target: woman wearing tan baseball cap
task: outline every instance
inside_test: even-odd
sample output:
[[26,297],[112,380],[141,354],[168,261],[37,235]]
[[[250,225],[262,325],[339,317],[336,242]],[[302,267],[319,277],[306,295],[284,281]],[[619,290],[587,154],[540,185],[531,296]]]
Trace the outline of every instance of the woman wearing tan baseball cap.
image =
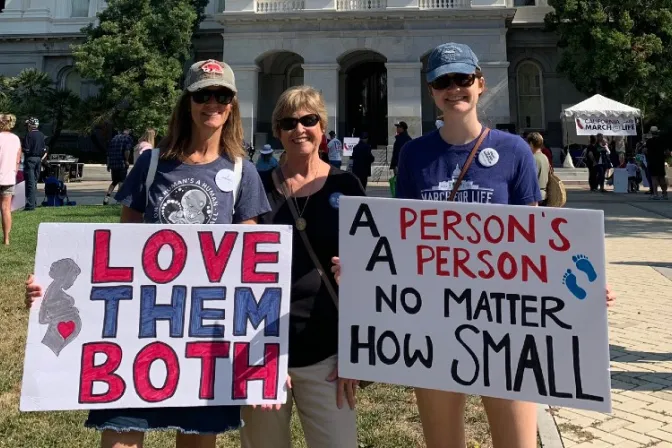
[[[233,70],[223,62],[209,60],[195,63],[187,74],[184,91],[172,114],[167,135],[155,149],[143,151],[115,198],[122,203],[121,223],[182,224],[257,224],[257,218],[270,210],[265,191],[255,167],[245,157],[243,146],[243,133]],[[149,431],[177,430],[176,448],[215,448],[217,434],[241,427],[240,406],[203,406],[186,408],[172,407],[131,409],[91,410],[84,426],[102,431],[101,448],[141,448],[144,443],[144,434]],[[43,289],[34,283],[31,275],[26,287],[26,301],[29,306],[42,297]]]

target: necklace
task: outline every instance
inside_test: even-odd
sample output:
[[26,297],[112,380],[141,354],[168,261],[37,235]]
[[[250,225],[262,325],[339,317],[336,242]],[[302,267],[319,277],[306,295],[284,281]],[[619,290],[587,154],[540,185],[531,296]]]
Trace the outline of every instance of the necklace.
[[[300,231],[304,231],[307,227],[307,222],[303,215],[305,211],[310,198],[312,194],[307,195],[304,203],[301,209],[299,207],[298,201],[295,195],[295,192],[289,183],[285,178],[284,180],[284,174],[282,174],[282,169],[279,170],[283,178],[281,184],[284,195],[286,199],[292,200],[294,204],[297,211],[298,216],[295,221],[296,228]],[[290,194],[287,194],[287,189],[285,185],[289,186]],[[314,174],[313,180],[317,179],[317,173]]]

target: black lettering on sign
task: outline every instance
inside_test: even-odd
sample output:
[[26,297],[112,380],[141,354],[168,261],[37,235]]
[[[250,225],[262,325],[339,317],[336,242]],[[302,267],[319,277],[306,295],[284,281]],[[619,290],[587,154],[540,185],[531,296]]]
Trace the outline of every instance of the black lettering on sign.
[[450,317],[450,303],[451,299],[458,304],[461,304],[466,301],[465,308],[466,306],[466,316],[465,316],[468,321],[472,320],[471,289],[465,289],[459,296],[453,292],[449,287],[444,290],[444,317]]
[[[565,305],[561,299],[554,297],[547,296],[543,296],[542,298],[541,315],[541,327],[545,328],[547,325],[547,318],[549,318],[555,322],[555,324],[564,329],[571,330],[572,326],[562,321],[555,315],[564,309]],[[549,301],[555,306],[549,307]]]
[[504,350],[505,374],[506,391],[511,391],[512,386],[511,367],[511,342],[510,335],[506,334],[499,343],[496,343],[489,333],[488,331],[483,331],[483,363],[484,387],[490,387],[490,375],[489,371],[490,357],[490,348],[493,352],[498,353]]
[[411,349],[411,333],[406,333],[403,337],[403,352],[400,339],[393,331],[389,330],[384,331],[376,338],[376,328],[370,325],[367,329],[367,342],[360,342],[359,335],[359,326],[353,325],[351,328],[351,336],[350,359],[353,364],[359,363],[359,351],[363,349],[368,350],[369,360],[369,365],[374,366],[377,358],[385,365],[393,365],[399,362],[403,354],[404,365],[409,368],[413,367],[418,362],[428,369],[432,367],[433,363],[433,342],[429,336],[424,336],[426,350],[424,353],[422,348],[416,349]]
[[[351,236],[355,235],[358,228],[361,227],[368,227],[371,232],[373,237],[378,238],[381,236],[378,230],[374,219],[371,211],[368,205],[362,202],[359,207],[356,214],[351,226],[349,233]],[[365,221],[361,219],[365,217]]]
[[554,356],[554,349],[553,338],[550,334],[546,336],[547,357],[548,377],[549,391],[549,395],[554,397],[561,398],[572,398],[572,393],[561,392],[557,391],[555,371]]
[[463,380],[458,373],[459,360],[454,359],[451,366],[451,375],[454,381],[465,386],[469,386],[475,383],[478,377],[479,371],[480,370],[478,357],[465,341],[463,340],[462,335],[463,330],[470,330],[475,334],[479,334],[479,331],[474,325],[464,324],[456,328],[455,332],[455,336],[457,340],[469,354],[473,360],[474,364],[474,373],[471,380]]
[[604,397],[587,394],[583,392],[582,382],[581,378],[580,355],[580,347],[579,340],[578,336],[572,336],[572,346],[573,362],[574,374],[576,393],[576,398],[579,399],[592,401],[603,402],[604,401]]
[[[406,313],[413,315],[418,313],[422,306],[422,299],[419,292],[415,289],[411,287],[401,289],[400,298],[402,307]],[[389,297],[381,287],[376,285],[376,312],[382,312],[382,305],[384,301],[391,311],[396,314],[397,304],[397,285],[393,284],[391,287],[391,293]],[[414,306],[409,306],[407,298],[410,295],[414,297]]]
[[[386,237],[380,237],[377,242],[370,259],[367,264],[366,269],[368,271],[372,271],[377,263],[381,262],[385,262],[389,265],[390,271],[392,275],[396,275],[397,273],[395,264],[390,245]],[[382,253],[384,249],[384,255]]]
[[543,373],[535,340],[533,335],[528,334],[525,338],[518,363],[514,384],[514,391],[519,392],[521,391],[524,374],[526,369],[532,369],[535,379],[539,395],[547,396],[547,393]]

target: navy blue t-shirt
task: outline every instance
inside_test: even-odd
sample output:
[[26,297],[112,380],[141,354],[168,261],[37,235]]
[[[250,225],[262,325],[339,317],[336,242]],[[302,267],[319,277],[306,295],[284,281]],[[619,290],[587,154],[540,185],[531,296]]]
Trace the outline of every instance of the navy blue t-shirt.
[[233,173],[234,165],[228,158],[223,156],[209,163],[197,165],[193,165],[174,160],[159,160],[154,180],[149,190],[148,201],[145,186],[152,151],[147,150],[142,153],[114,199],[131,208],[144,214],[144,221],[148,223],[175,224],[224,224],[239,223],[267,213],[270,209],[265,190],[256,168],[248,160],[244,160],[239,194],[234,203],[234,192],[220,189],[215,178],[221,170]]
[[[522,205],[541,201],[541,195],[538,183],[535,160],[529,146],[521,137],[498,130],[492,130],[485,139],[464,178],[455,197],[454,201],[484,203]],[[450,145],[444,141],[437,130],[406,143],[402,151],[400,157],[396,189],[396,198],[447,201],[457,178],[477,139],[465,145]]]

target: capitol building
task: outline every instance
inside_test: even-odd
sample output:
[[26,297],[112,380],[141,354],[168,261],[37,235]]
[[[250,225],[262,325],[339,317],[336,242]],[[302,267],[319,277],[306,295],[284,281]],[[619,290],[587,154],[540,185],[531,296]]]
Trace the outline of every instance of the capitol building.
[[[379,146],[393,144],[394,122],[404,120],[412,137],[433,130],[437,112],[427,92],[423,74],[428,54],[438,44],[451,41],[469,44],[481,60],[488,90],[479,103],[482,119],[492,127],[514,126],[517,132],[542,131],[550,145],[561,146],[563,133],[560,113],[563,107],[585,99],[556,69],[559,58],[556,36],[543,31],[543,19],[551,9],[545,0],[212,0],[207,8],[207,16],[194,38],[195,60],[212,58],[227,61],[236,74],[246,139],[254,138],[256,147],[271,140],[271,114],[276,100],[285,88],[308,83],[322,92],[329,112],[329,127],[342,137],[368,130],[373,144]],[[5,10],[0,15],[0,75],[15,75],[27,67],[48,72],[56,85],[69,88],[83,97],[96,94],[96,86],[74,72],[70,46],[82,41],[81,28],[96,20],[96,13],[105,7],[105,0],[6,0]]]

